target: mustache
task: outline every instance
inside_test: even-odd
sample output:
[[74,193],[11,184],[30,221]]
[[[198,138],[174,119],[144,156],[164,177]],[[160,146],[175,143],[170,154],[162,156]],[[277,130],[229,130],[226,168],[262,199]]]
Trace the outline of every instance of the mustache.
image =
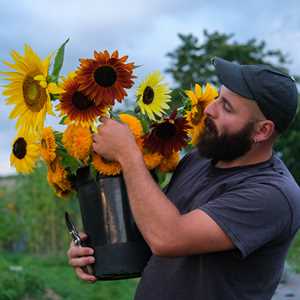
[[206,117],[204,121],[205,125],[205,126],[209,131],[217,134],[218,130],[217,132],[217,128],[214,122],[211,118],[207,117]]

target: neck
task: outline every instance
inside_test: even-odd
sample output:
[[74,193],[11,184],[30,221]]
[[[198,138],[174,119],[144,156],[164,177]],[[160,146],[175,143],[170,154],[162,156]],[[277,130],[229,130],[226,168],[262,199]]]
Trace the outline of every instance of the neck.
[[240,166],[252,165],[266,161],[271,158],[273,150],[272,147],[265,147],[261,145],[254,145],[246,154],[232,161],[219,161],[216,163],[216,167],[223,168],[230,168]]

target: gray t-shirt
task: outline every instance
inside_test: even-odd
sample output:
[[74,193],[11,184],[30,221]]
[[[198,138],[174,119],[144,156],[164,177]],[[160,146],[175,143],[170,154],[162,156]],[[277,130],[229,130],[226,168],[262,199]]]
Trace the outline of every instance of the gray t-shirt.
[[200,158],[197,152],[193,151],[182,159],[174,174],[170,183],[165,192],[170,200],[175,204],[179,211],[183,214],[196,209],[200,209],[207,213],[224,231],[231,239],[235,246],[235,250],[179,257],[160,257],[153,254],[144,270],[135,296],[135,300],[174,300],[178,299],[201,300],[270,300],[279,282],[282,272],[289,245],[300,225],[300,189],[281,160],[275,154],[268,161],[250,166],[222,169],[215,167],[211,160]]

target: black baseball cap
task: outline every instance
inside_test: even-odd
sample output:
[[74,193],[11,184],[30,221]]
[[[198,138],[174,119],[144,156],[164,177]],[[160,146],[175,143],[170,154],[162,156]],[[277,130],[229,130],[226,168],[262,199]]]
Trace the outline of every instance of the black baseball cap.
[[228,61],[219,57],[215,57],[212,61],[215,67],[217,75],[221,83],[226,87],[237,94],[244,97],[255,101],[266,119],[273,121],[278,131],[282,132],[287,129],[294,118],[297,110],[298,100],[298,94],[295,80],[291,77],[272,68],[266,65],[242,65]]

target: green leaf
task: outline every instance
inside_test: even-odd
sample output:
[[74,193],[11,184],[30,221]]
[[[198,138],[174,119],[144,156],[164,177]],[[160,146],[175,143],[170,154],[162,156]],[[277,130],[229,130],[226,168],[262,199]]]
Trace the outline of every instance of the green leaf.
[[60,47],[57,52],[56,56],[55,57],[53,69],[51,76],[52,80],[57,83],[58,82],[59,74],[63,64],[64,56],[65,45],[68,43],[69,39],[69,37]]
[[66,115],[64,116],[63,116],[59,122],[60,125],[65,125],[65,123],[64,123],[67,118],[67,115]]

